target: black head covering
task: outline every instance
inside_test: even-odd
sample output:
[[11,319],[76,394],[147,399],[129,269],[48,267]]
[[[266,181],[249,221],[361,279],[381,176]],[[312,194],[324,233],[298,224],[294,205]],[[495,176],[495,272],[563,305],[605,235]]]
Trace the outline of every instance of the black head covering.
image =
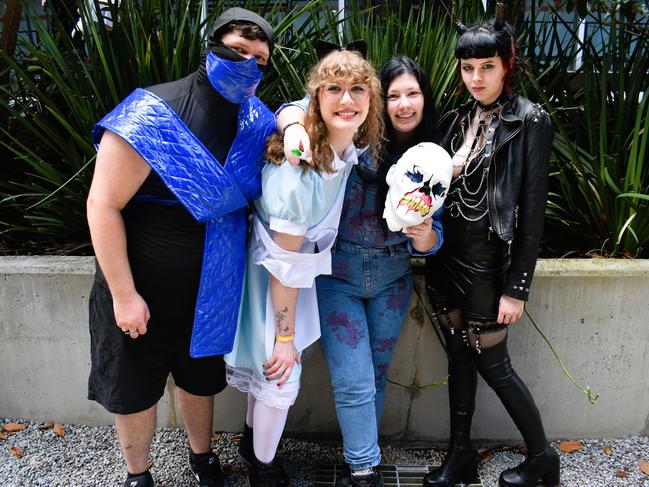
[[353,51],[361,55],[365,60],[367,57],[367,43],[362,39],[353,40],[345,46],[340,45],[321,39],[316,39],[315,45],[316,53],[318,60],[321,60],[332,52],[344,50]]
[[237,21],[243,21],[250,22],[260,27],[266,36],[269,46],[269,52],[271,55],[274,47],[273,28],[267,21],[257,14],[246,9],[235,7],[226,10],[218,17],[214,20],[213,29],[208,39],[208,48],[212,49],[220,42],[220,38],[224,29],[230,22]]

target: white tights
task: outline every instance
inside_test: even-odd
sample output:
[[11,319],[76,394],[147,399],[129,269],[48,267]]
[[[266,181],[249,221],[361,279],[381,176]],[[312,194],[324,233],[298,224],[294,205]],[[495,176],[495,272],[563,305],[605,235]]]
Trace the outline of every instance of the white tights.
[[253,429],[253,439],[254,453],[258,461],[269,465],[274,459],[285,425],[288,413],[288,409],[281,409],[267,406],[263,401],[258,400],[249,392],[247,396],[248,405],[246,419],[246,424]]

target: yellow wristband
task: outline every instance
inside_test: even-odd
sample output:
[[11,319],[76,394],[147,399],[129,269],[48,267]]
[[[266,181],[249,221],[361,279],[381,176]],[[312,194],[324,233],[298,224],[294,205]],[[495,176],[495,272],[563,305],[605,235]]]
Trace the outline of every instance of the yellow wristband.
[[276,335],[275,339],[277,340],[275,341],[282,343],[286,343],[294,341],[295,335],[296,334],[293,334],[284,336],[280,335]]

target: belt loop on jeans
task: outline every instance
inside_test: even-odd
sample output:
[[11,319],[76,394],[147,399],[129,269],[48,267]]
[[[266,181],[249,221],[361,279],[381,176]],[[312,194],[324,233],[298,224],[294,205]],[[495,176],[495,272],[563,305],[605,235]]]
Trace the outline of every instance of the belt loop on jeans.
[[387,247],[390,257],[393,257],[395,254],[395,247],[391,245]]

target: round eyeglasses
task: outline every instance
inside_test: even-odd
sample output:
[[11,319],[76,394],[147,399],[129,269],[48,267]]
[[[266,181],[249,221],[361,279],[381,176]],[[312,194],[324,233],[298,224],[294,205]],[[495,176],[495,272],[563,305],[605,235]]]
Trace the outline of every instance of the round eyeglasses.
[[360,83],[345,85],[334,83],[330,83],[323,85],[321,92],[325,98],[331,101],[337,101],[341,99],[346,91],[354,101],[361,101],[366,100],[369,96],[370,91],[368,85]]

